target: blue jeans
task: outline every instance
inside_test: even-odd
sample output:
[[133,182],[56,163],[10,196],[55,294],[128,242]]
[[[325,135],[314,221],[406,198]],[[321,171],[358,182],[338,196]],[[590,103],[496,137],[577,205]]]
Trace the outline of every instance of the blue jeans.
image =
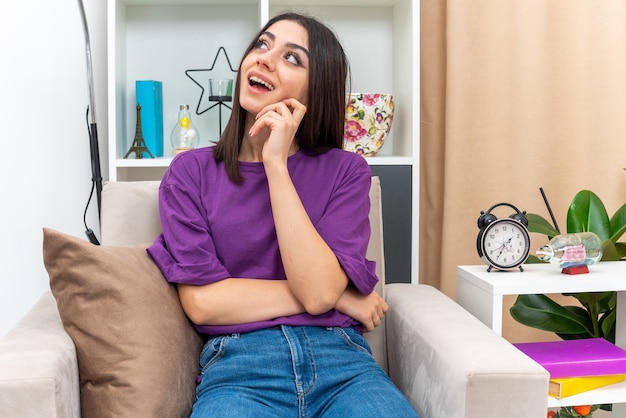
[[281,326],[247,333],[213,337],[204,345],[200,362],[201,372],[192,417],[274,418],[361,417],[418,417],[411,405],[393,384],[372,357],[368,343],[358,332],[351,328],[297,327]]

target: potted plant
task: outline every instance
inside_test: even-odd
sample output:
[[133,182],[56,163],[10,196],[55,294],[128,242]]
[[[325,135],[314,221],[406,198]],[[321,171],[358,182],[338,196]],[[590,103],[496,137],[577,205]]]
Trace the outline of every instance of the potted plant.
[[[571,339],[601,337],[613,342],[615,337],[615,314],[616,292],[602,292],[600,293],[586,293],[564,294],[576,298],[581,306],[563,306],[545,295],[520,295],[511,309],[511,315],[517,321],[528,326],[556,333],[561,339]],[[570,205],[567,214],[567,233],[586,232],[593,232],[602,240],[603,253],[601,261],[617,261],[626,256],[626,242],[617,242],[626,231],[626,204],[622,205],[610,219],[604,205],[598,196],[590,191],[584,190],[577,193]],[[527,213],[529,232],[547,235],[549,239],[561,233],[540,215]],[[535,256],[530,256],[528,262],[542,262]]]
[[[534,328],[556,333],[562,339],[596,338],[601,337],[615,343],[616,292],[565,293],[562,295],[574,297],[578,302],[577,304],[564,306],[545,295],[520,295],[510,310],[511,315],[517,322]],[[602,242],[603,255],[601,261],[616,261],[626,257],[626,242],[617,242],[626,233],[626,204],[622,205],[610,219],[607,213],[606,208],[598,196],[589,190],[582,190],[576,194],[569,207],[567,214],[567,233],[594,232]],[[529,232],[544,234],[550,239],[561,233],[544,218],[537,214],[527,213]],[[535,256],[531,256],[527,262],[534,263],[543,262]],[[568,411],[562,411],[564,417],[576,416]],[[605,406],[601,409],[610,409],[610,406]]]

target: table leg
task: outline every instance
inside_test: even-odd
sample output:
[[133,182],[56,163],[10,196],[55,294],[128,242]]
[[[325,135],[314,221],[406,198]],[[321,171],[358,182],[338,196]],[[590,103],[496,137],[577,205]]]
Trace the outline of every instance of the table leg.
[[502,335],[502,317],[503,295],[493,295],[461,277],[457,277],[457,303],[460,305],[499,335]]

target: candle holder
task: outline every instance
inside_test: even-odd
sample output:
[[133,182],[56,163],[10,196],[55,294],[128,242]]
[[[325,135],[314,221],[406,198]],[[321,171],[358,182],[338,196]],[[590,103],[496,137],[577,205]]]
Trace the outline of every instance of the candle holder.
[[233,109],[224,102],[232,102],[232,97],[233,79],[209,79],[209,101],[213,102],[217,102],[208,108],[207,111],[217,106],[219,111],[219,134],[221,137],[222,131],[222,106],[224,106],[231,110]]
[[209,79],[209,101],[226,102],[232,101],[232,95],[233,79]]
[[211,72],[214,68],[219,56],[223,52],[230,70],[234,73],[236,73],[231,64],[228,56],[224,47],[219,47],[211,67],[207,69],[190,69],[185,71],[185,74],[197,85],[201,88],[201,94],[196,109],[196,114],[200,115],[218,106],[219,114],[219,134],[221,137],[222,131],[222,107],[224,106],[231,110],[233,109],[225,103],[232,102],[233,80],[224,78],[208,78],[209,86],[209,93],[208,102],[216,102],[205,110],[200,111],[201,104],[203,100],[205,89],[204,85],[191,75],[196,72]]

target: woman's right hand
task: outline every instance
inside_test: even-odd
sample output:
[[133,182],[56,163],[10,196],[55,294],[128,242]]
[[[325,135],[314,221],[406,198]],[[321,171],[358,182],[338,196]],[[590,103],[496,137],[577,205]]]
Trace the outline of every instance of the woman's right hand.
[[294,148],[295,135],[300,124],[306,113],[306,106],[295,99],[286,99],[280,102],[266,106],[257,114],[255,120],[248,133],[253,137],[260,135],[265,130],[269,131],[269,136],[265,140],[263,147],[263,163],[272,163],[276,158],[280,162],[286,164],[288,156],[293,152]]
[[348,286],[337,302],[335,309],[351,317],[361,323],[363,327],[363,331],[368,332],[372,331],[381,324],[382,320],[388,309],[388,305],[382,297],[374,291],[368,295],[363,295],[352,286]]

